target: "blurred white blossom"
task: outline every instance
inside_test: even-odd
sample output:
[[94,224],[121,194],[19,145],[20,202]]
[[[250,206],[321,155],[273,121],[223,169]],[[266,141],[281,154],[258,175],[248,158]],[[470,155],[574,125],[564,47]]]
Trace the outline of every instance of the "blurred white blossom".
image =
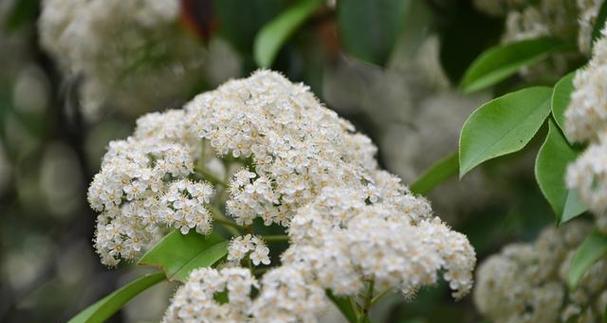
[[576,317],[580,318],[575,322],[596,322],[603,312],[605,304],[602,300],[607,294],[607,260],[603,259],[593,265],[583,277],[575,290],[569,292],[566,283],[566,277],[572,257],[580,243],[592,229],[592,225],[582,222],[572,222],[558,229],[551,226],[545,229],[536,241],[531,243],[518,243],[506,246],[501,253],[492,256],[483,262],[477,271],[476,285],[474,293],[474,301],[480,312],[493,322],[500,323],[504,322],[533,323],[567,322]]
[[478,9],[490,15],[497,16],[505,16],[505,28],[502,38],[502,43],[507,43],[544,37],[555,37],[567,42],[576,42],[578,46],[578,53],[559,53],[550,55],[549,59],[520,70],[520,75],[526,79],[533,81],[555,81],[573,66],[580,57],[580,53],[588,56],[590,51],[593,27],[602,1],[596,0],[547,0],[531,1],[509,0],[475,0],[475,4]]
[[602,36],[595,44],[592,57],[587,66],[579,70],[576,74],[573,82],[574,90],[571,96],[571,101],[565,113],[565,129],[568,137],[577,142],[590,142],[589,146],[574,163],[569,166],[566,179],[568,187],[577,191],[583,201],[595,215],[597,226],[602,232],[607,232],[607,100],[605,92],[607,85],[607,37],[606,39],[607,29],[603,29]]
[[[398,175],[406,182],[412,182],[434,163],[457,150],[459,134],[462,125],[472,111],[490,98],[488,93],[466,96],[457,93],[450,88],[449,82],[440,66],[439,57],[440,44],[437,37],[429,36],[420,46],[416,46],[413,55],[403,47],[398,52],[394,59],[385,70],[352,60],[345,60],[339,64],[325,76],[325,96],[332,107],[343,113],[355,115],[360,113],[365,115],[375,130],[383,161],[388,169]],[[463,179],[463,185],[455,180],[444,183],[429,195],[434,209],[446,221],[451,224],[459,223],[463,219],[461,215],[481,208],[489,202],[495,201],[495,190],[487,190],[490,179],[480,172],[474,172]]]
[[81,80],[79,91],[85,115],[90,118],[98,117],[101,107],[111,106],[129,114],[135,114],[175,102],[182,102],[199,81],[206,53],[203,45],[179,25],[180,13],[180,4],[178,0],[96,0],[90,1],[68,0],[44,0],[39,25],[41,45],[57,59],[68,80]]

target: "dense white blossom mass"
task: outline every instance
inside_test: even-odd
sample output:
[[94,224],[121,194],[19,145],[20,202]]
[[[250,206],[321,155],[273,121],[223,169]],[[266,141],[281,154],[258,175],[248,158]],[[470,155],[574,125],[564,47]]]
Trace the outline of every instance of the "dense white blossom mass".
[[[228,260],[220,271],[205,269],[194,273],[177,293],[164,320],[168,322],[189,322],[194,317],[208,317],[210,321],[230,320],[233,316],[261,322],[312,321],[328,305],[324,290],[329,289],[337,295],[359,295],[373,279],[376,290],[394,288],[410,294],[422,286],[436,282],[440,273],[449,282],[456,298],[465,295],[472,288],[472,272],[476,254],[465,236],[452,230],[433,214],[428,201],[412,194],[397,177],[379,169],[375,158],[376,148],[367,137],[356,132],[353,126],[322,105],[306,86],[292,83],[278,73],[259,70],[249,78],[231,81],[213,91],[200,94],[181,110],[150,114],[139,119],[134,135],[125,140],[112,143],[89,191],[89,202],[100,213],[95,244],[103,262],[112,265],[123,259],[133,259],[157,239],[158,233],[170,228],[180,229],[184,234],[192,229],[204,234],[211,230],[212,217],[209,212],[212,202],[225,204],[226,215],[240,225],[247,226],[259,217],[265,225],[277,224],[286,228],[290,244],[281,257],[280,266],[267,270],[257,283],[239,264],[247,256],[254,265],[269,264],[268,248],[260,237],[247,235],[234,238],[229,245]],[[207,160],[221,161],[225,177],[212,179],[205,177]],[[229,302],[221,305],[210,294],[227,289]],[[239,275],[237,287],[229,287],[232,275]],[[232,306],[232,289],[237,295],[234,301],[251,306]],[[218,277],[209,282],[204,276],[206,272]],[[251,287],[259,291],[249,300]],[[215,192],[209,183],[216,181]]]
[[565,282],[571,260],[578,246],[592,229],[592,225],[582,222],[572,222],[558,229],[551,226],[544,230],[536,241],[531,243],[519,243],[506,246],[501,253],[492,256],[482,263],[477,271],[476,287],[474,293],[474,300],[477,307],[482,314],[495,323],[524,323],[583,322],[587,323],[598,322],[607,304],[607,260],[603,259],[595,263],[584,275],[575,290],[569,291]]
[[184,98],[200,78],[200,72],[206,53],[205,48],[179,25],[180,13],[180,2],[176,0],[95,0],[90,1],[72,0],[44,0],[39,25],[42,46],[57,59],[61,68],[69,78],[81,80],[79,92],[86,117],[96,117],[102,105],[110,105],[135,114]]
[[607,98],[606,94],[607,84],[607,37],[606,39],[607,29],[603,29],[601,38],[596,41],[593,50],[593,55],[587,66],[579,70],[576,74],[573,82],[574,90],[571,96],[571,101],[565,113],[566,122],[565,129],[569,138],[578,142],[590,142],[589,146],[576,161],[569,166],[567,174],[567,185],[578,192],[583,201],[594,212],[597,222],[597,226],[602,232],[607,232]]

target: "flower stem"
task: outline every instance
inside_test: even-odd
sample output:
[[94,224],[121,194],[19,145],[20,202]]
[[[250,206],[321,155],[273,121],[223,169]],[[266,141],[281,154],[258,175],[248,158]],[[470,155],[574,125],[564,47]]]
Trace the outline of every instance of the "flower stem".
[[369,283],[367,292],[365,296],[364,303],[361,314],[358,318],[358,323],[363,323],[370,322],[369,320],[368,313],[372,305],[374,286],[374,279],[371,279]]
[[226,227],[226,228],[231,234],[236,235],[240,235],[240,233],[244,231],[244,228],[231,220],[224,215],[223,215],[221,211],[215,207],[209,204],[208,208],[212,214],[213,216],[213,220],[218,223],[221,224]]
[[196,166],[195,168],[195,172],[202,176],[203,178],[209,182],[214,185],[220,185],[227,188],[227,184],[221,179],[217,177],[208,171],[206,169],[204,166]]
[[262,236],[262,239],[267,242],[285,242],[289,241],[289,237],[286,235],[266,235]]
[[391,288],[388,288],[378,294],[372,298],[370,306],[372,306],[376,304],[377,302],[391,291]]

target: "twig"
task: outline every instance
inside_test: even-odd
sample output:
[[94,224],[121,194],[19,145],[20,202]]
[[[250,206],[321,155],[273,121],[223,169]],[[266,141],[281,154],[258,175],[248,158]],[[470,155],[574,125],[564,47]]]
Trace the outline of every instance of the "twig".
[[289,241],[289,237],[286,235],[266,235],[262,236],[263,240],[267,242],[285,242]]

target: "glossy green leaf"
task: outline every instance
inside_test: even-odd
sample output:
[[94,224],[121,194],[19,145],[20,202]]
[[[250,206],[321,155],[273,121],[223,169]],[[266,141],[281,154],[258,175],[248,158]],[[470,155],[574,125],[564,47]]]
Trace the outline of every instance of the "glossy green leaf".
[[461,89],[467,93],[477,91],[486,88],[495,84],[518,72],[523,67],[532,65],[542,60],[552,53],[570,48],[566,43],[554,38],[543,37],[538,39],[526,40],[498,46],[490,49],[481,54],[471,65],[465,73],[460,85]]
[[354,323],[358,322],[358,317],[352,303],[348,297],[344,297],[336,296],[328,289],[326,292],[327,297],[332,301],[339,310],[350,323]]
[[563,223],[579,215],[587,209],[578,199],[574,191],[570,191],[566,186],[565,181],[565,175],[568,164],[576,159],[577,154],[569,145],[559,129],[551,119],[549,125],[549,130],[546,139],[538,153],[535,165],[535,174],[536,180],[543,194],[556,214],[556,219],[558,223]]
[[563,77],[556,83],[554,87],[552,96],[551,103],[552,114],[556,122],[560,129],[564,130],[565,119],[564,114],[569,104],[570,100],[571,93],[573,92],[573,79],[575,75],[575,72],[571,72]]
[[9,11],[7,17],[8,19],[5,20],[5,27],[10,31],[14,31],[26,25],[35,23],[36,18],[38,14],[40,7],[40,0],[20,0],[16,1],[13,1],[12,7]]
[[483,105],[472,113],[465,122],[460,135],[459,152],[460,177],[478,165],[490,159],[518,151],[525,147],[537,132],[550,112],[550,104],[551,89],[547,87],[532,87],[513,92],[492,100]]
[[587,237],[577,249],[572,261],[568,274],[568,283],[571,289],[576,287],[579,281],[590,267],[603,256],[607,255],[607,235],[602,234],[595,230]]
[[455,152],[435,163],[418,178],[410,186],[411,191],[416,194],[425,194],[431,191],[435,187],[451,177],[457,174],[459,164],[458,161],[458,153]]
[[256,37],[254,45],[254,56],[258,66],[266,68],[271,66],[278,52],[284,43],[297,28],[315,11],[323,4],[323,0],[301,0],[281,14],[276,18],[263,27]]
[[404,15],[410,0],[346,0],[344,1],[337,1],[337,15],[340,38],[347,53],[365,61],[379,65],[383,65],[387,62],[394,47],[398,36],[402,28]]
[[127,303],[136,296],[148,288],[164,280],[165,276],[164,273],[155,273],[145,275],[137,279],[108,295],[94,304],[88,307],[70,320],[67,323],[91,323],[104,322],[123,307]]
[[226,40],[247,59],[252,61],[254,40],[261,28],[284,10],[286,1],[282,0],[222,0],[220,1],[213,1],[214,12],[219,20],[219,34]]
[[139,261],[139,265],[149,265],[158,267],[163,270],[169,280],[186,281],[190,272],[197,268],[208,267],[213,265],[227,254],[227,248],[228,242],[224,240],[221,236],[215,233],[205,236],[192,232],[185,235],[176,230],[168,234],[143,256]]
[[602,3],[595,21],[592,32],[592,46],[596,40],[601,37],[601,32],[605,26],[605,22],[607,18],[607,1],[602,1]]

